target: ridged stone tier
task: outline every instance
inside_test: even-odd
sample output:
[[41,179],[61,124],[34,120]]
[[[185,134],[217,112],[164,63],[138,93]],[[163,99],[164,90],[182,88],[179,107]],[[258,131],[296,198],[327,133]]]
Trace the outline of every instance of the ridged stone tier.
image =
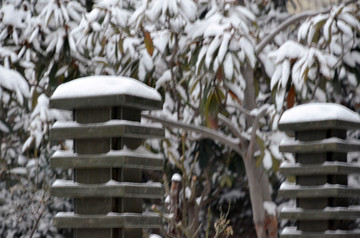
[[52,185],[50,191],[53,196],[74,198],[74,212],[60,212],[53,219],[53,224],[59,228],[71,228],[75,238],[113,238],[117,237],[128,238],[142,238],[142,228],[160,228],[161,220],[157,213],[143,212],[142,203],[143,199],[162,199],[164,193],[162,184],[155,182],[143,182],[142,170],[154,170],[161,171],[163,167],[163,157],[150,152],[141,145],[145,139],[164,138],[164,129],[159,125],[141,123],[141,111],[162,109],[161,98],[157,91],[132,78],[107,76],[93,76],[74,80],[59,86],[51,97],[50,104],[52,108],[69,110],[73,111],[73,121],[56,122],[50,130],[52,140],[59,141],[69,139],[74,140],[73,151],[56,151],[50,159],[51,167],[74,170],[73,180],[57,179]]
[[279,124],[279,129],[287,132],[295,137],[293,140],[284,140],[279,147],[281,152],[294,153],[296,162],[284,162],[280,168],[280,172],[287,176],[295,176],[295,183],[284,182],[279,189],[279,197],[296,199],[296,207],[291,208],[287,207],[283,208],[280,213],[280,218],[296,221],[296,227],[286,227],[279,236],[283,238],[327,237],[331,238],[350,237],[360,237],[360,230],[350,230],[349,221],[360,218],[360,206],[349,206],[349,198],[355,198],[360,196],[360,188],[348,187],[348,174],[360,174],[360,165],[347,162],[347,152],[360,151],[360,141],[346,139],[347,130],[360,128],[360,115],[338,104],[312,103],[298,106],[286,111],[281,118]]

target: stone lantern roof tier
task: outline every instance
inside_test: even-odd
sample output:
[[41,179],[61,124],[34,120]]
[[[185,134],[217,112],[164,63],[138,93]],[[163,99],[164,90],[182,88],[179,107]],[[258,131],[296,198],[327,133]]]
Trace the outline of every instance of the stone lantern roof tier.
[[342,105],[333,103],[308,103],[310,104],[305,104],[294,107],[284,112],[279,122],[279,129],[285,131],[300,131],[328,129],[340,129],[344,130],[353,129],[360,129],[360,115]]
[[55,91],[50,100],[50,106],[53,108],[70,110],[82,108],[97,107],[111,107],[122,106],[134,108],[141,110],[151,110],[162,109],[161,95],[154,89],[144,84],[137,80],[131,78],[119,76],[90,76],[76,79],[60,85]]

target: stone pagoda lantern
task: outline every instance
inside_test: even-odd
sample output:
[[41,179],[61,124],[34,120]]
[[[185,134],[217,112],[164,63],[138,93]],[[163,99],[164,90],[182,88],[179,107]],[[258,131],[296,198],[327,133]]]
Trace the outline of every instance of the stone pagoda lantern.
[[163,158],[146,150],[141,144],[147,139],[164,137],[164,131],[161,126],[141,123],[141,112],[145,110],[155,110],[162,109],[161,97],[155,90],[134,79],[122,77],[106,76],[92,76],[77,79],[61,85],[56,89],[50,100],[50,107],[58,109],[71,110],[73,114],[73,121],[63,122],[56,122],[51,129],[51,140],[62,140],[69,139],[73,140],[73,151],[57,151],[51,158],[51,166],[64,169],[73,169],[73,180],[57,179],[51,187],[51,194],[55,196],[74,198],[74,212],[60,212],[53,219],[53,224],[59,228],[73,228],[75,238],[142,238],[142,228],[160,228],[161,220],[157,214],[143,211],[143,199],[163,199],[163,188],[160,183],[152,182],[143,182],[142,170],[163,170]]

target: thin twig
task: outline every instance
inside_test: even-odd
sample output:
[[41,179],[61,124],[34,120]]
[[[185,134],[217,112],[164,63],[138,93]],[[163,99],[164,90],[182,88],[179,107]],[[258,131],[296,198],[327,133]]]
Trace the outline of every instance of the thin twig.
[[178,105],[177,110],[177,115],[179,121],[180,117],[180,105],[181,101],[179,96],[176,90],[176,86],[177,84],[175,79],[174,68],[174,62],[178,49],[178,33],[174,33],[175,42],[174,44],[174,48],[170,59],[168,63],[168,66],[170,70],[172,86],[171,85],[172,92],[173,90],[174,97],[176,97]]
[[49,197],[44,201],[43,208],[40,213],[37,219],[33,228],[29,237],[30,238],[32,238],[35,232],[38,227],[40,220],[44,213],[47,209],[48,201],[49,201]]

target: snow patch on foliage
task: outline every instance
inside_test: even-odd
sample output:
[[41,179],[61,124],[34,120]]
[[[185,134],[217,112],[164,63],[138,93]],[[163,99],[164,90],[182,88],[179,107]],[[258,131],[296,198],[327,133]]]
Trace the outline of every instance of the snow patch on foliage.
[[14,70],[5,68],[6,67],[0,66],[0,86],[9,90],[12,91],[16,92],[17,99],[20,104],[23,104],[23,97],[28,98],[30,97],[30,93],[29,86],[27,82],[21,74]]
[[239,199],[244,197],[246,194],[245,192],[239,189],[234,189],[230,191],[222,194],[221,193],[219,203],[230,202],[234,202]]

